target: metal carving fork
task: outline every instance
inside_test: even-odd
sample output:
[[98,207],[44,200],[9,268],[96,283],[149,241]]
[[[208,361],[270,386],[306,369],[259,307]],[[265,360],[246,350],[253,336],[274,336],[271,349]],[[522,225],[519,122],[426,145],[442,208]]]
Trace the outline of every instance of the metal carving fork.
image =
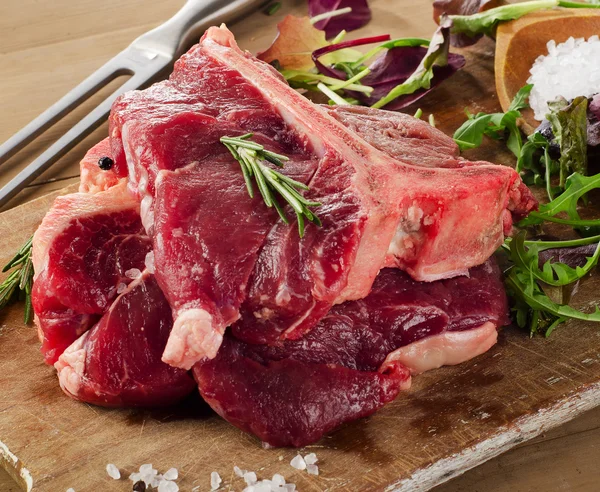
[[68,131],[0,190],[0,208],[21,190],[48,168],[100,125],[108,115],[115,99],[124,92],[143,87],[172,64],[191,36],[199,36],[201,31],[211,24],[228,20],[241,15],[266,0],[188,0],[181,10],[163,24],[139,37],[130,45],[72,90],[69,93],[0,146],[0,165],[32,141],[47,129],[86,100],[90,96],[119,76],[131,74],[131,78],[120,87]]

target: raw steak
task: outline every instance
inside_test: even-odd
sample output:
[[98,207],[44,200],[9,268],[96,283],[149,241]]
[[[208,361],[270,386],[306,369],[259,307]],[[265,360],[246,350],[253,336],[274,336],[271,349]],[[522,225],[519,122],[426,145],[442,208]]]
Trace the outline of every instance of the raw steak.
[[145,272],[129,284],[126,290],[119,296],[97,324],[66,349],[55,365],[62,389],[71,397],[86,402],[104,406],[158,406],[174,404],[192,392],[196,386],[191,376],[185,371],[169,366],[160,360],[172,326],[171,309],[152,275]]
[[216,358],[195,364],[194,373],[202,395],[218,414],[233,424],[274,446],[301,446],[312,443],[340,424],[371,414],[410,385],[410,372],[417,373],[445,365],[464,362],[488,350],[496,341],[498,327],[508,322],[508,307],[500,270],[492,259],[483,265],[470,270],[469,276],[427,283],[413,281],[407,274],[396,269],[384,269],[375,280],[372,291],[366,298],[334,306],[315,328],[299,340],[287,340],[271,346],[246,344],[228,334]]
[[57,198],[53,206],[34,235],[33,246],[33,260],[35,276],[32,298],[36,320],[46,362],[53,365],[63,350],[94,324],[109,307],[116,296],[120,287],[124,288],[134,277],[131,273],[145,269],[145,259],[151,248],[150,240],[144,235],[139,215],[139,204],[127,193],[126,182],[97,194],[77,193]]
[[[511,223],[510,210],[527,210],[536,205],[513,169],[487,164],[449,168],[422,167],[393,158],[365,141],[325,111],[291,89],[272,68],[240,50],[227,28],[210,28],[197,46],[179,60],[170,79],[143,91],[127,93],[115,103],[111,115],[110,134],[117,170],[128,168],[130,186],[138,192],[143,222],[154,241],[157,279],[174,310],[175,323],[163,360],[186,369],[204,356],[215,356],[225,327],[240,317],[238,333],[259,323],[263,327],[258,342],[299,337],[312,328],[335,303],[366,297],[379,270],[386,265],[405,269],[416,279],[429,281],[467,273],[468,268],[484,262],[499,245]],[[290,156],[291,162],[283,172],[299,173],[310,186],[309,198],[323,203],[317,211],[324,227],[309,226],[301,241],[294,226],[288,226],[247,197],[237,165],[218,141],[221,135],[238,135],[250,131],[267,147]],[[171,219],[175,204],[183,205],[192,198],[202,209]],[[222,236],[217,248],[214,231]]]

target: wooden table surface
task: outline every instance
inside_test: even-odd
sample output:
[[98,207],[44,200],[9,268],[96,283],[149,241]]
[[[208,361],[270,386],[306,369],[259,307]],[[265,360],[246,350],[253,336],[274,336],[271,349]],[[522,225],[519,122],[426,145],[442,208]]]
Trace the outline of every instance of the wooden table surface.
[[[184,1],[136,0],[0,0],[0,141],[4,141],[139,35],[173,14]],[[517,448],[437,488],[436,492],[473,491],[594,491],[599,489],[600,433],[600,409],[596,409],[573,421]],[[375,22],[395,37],[404,36],[429,37],[433,29],[430,0],[371,0]],[[8,207],[14,206],[78,181],[78,162],[86,149],[107,134],[104,125],[18,196]],[[257,13],[234,25],[233,29],[241,46],[253,51],[266,46],[275,33],[274,23],[285,12],[305,13],[305,0],[283,0],[284,7],[279,15],[272,18]],[[111,90],[110,86],[45,134],[31,146],[4,165],[0,173],[0,187],[4,184],[44,148]],[[18,489],[0,469],[0,492]]]

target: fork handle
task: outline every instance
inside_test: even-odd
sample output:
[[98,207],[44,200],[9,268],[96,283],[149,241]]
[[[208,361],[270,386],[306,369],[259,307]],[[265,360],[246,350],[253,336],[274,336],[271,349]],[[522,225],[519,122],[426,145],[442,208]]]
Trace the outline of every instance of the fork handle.
[[139,47],[155,51],[170,57],[174,57],[177,53],[182,39],[195,25],[206,18],[213,17],[221,11],[227,10],[231,10],[231,3],[237,4],[238,8],[246,4],[257,4],[255,0],[240,0],[233,2],[230,0],[187,0],[184,6],[172,17],[164,23],[156,28],[144,34],[135,40],[133,44]]

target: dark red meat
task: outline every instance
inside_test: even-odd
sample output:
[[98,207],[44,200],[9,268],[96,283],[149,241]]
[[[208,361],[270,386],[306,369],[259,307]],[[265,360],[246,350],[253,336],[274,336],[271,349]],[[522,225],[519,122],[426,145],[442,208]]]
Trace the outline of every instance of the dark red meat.
[[83,335],[63,353],[56,364],[61,386],[68,395],[85,402],[106,406],[160,406],[174,404],[194,390],[196,384],[187,372],[167,365],[160,360],[172,326],[171,309],[152,275],[146,273],[131,283],[126,291],[118,297],[97,325]]
[[396,364],[384,373],[354,370],[343,367],[324,364],[309,364],[290,358],[275,361],[257,362],[251,352],[245,352],[248,347],[228,336],[215,359],[195,366],[194,373],[203,397],[217,413],[234,425],[273,446],[302,446],[316,442],[325,434],[342,424],[371,414],[395,398],[400,391],[408,386],[411,374],[401,364]]
[[216,358],[198,363],[193,369],[203,398],[226,420],[274,446],[302,446],[314,442],[340,424],[372,413],[410,385],[409,371],[419,372],[445,364],[459,363],[486,351],[496,341],[496,328],[508,322],[508,308],[500,271],[494,261],[490,260],[481,266],[470,270],[470,276],[428,283],[416,282],[398,269],[384,269],[376,279],[371,294],[364,299],[336,306],[307,334],[299,340],[287,340],[271,346],[246,344],[228,335]]

